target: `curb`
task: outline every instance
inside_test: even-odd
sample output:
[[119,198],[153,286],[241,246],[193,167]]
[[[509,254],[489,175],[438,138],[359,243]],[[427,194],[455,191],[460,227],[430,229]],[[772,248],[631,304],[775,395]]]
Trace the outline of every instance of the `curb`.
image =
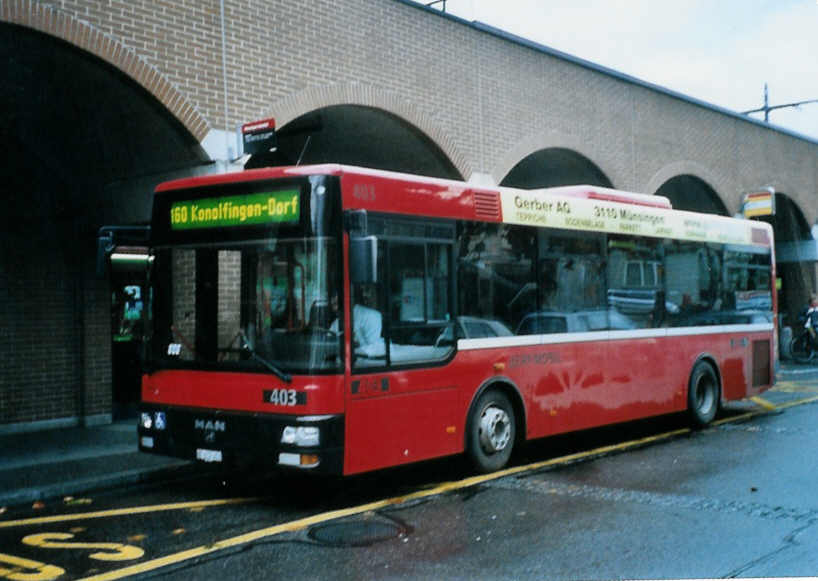
[[775,375],[776,381],[796,380],[805,380],[818,379],[818,368],[812,367],[805,367],[802,369],[795,369],[779,370]]
[[170,465],[151,469],[135,469],[122,471],[115,473],[91,477],[80,478],[57,483],[19,489],[0,494],[0,506],[5,505],[9,506],[27,503],[52,498],[85,493],[92,491],[126,485],[139,484],[156,481],[179,475],[196,466],[196,464],[188,461],[178,461]]

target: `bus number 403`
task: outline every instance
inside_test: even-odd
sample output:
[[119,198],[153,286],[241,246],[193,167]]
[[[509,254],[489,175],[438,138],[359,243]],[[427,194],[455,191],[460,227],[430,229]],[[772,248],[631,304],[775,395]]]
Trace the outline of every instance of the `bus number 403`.
[[306,393],[297,391],[293,389],[280,388],[264,391],[264,402],[275,405],[286,406],[306,405]]

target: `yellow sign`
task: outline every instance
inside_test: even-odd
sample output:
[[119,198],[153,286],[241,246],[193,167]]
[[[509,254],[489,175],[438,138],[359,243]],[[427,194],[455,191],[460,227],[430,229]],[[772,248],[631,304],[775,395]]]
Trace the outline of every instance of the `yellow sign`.
[[299,191],[294,190],[236,196],[173,202],[170,211],[170,225],[172,230],[204,228],[217,228],[263,224],[275,222],[296,222],[299,218]]
[[754,244],[751,228],[760,225],[715,215],[704,215],[690,212],[580,198],[561,198],[537,192],[501,191],[503,222],[525,225],[634,235],[731,244]]
[[746,219],[759,216],[775,215],[775,190],[771,186],[757,192],[746,193],[743,197],[742,208],[742,213]]

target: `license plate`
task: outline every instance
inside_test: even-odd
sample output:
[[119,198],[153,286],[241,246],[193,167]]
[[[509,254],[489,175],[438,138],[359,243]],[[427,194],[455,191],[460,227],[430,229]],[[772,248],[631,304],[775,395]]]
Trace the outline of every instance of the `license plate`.
[[222,462],[223,459],[222,452],[218,450],[200,449],[196,449],[196,459],[205,462]]

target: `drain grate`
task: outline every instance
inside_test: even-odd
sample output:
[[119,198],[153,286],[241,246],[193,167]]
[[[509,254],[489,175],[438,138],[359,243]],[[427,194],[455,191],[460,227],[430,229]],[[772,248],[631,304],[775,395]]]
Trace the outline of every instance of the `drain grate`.
[[388,522],[368,520],[356,520],[324,524],[311,528],[308,533],[309,538],[321,544],[338,547],[355,547],[370,546],[376,543],[391,540],[409,532],[408,527],[403,527],[393,522]]

